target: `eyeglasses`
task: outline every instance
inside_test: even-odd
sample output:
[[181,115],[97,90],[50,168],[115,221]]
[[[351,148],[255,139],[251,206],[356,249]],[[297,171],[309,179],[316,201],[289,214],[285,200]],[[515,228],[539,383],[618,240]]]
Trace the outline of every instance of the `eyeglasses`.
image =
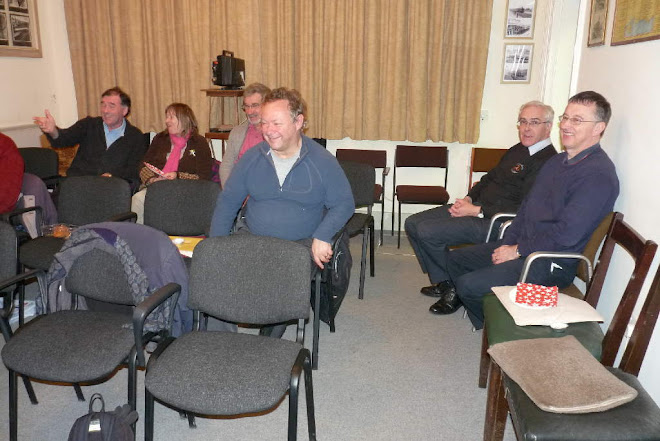
[[564,123],[569,122],[573,126],[578,126],[586,122],[592,122],[597,123],[602,121],[598,120],[584,120],[580,118],[576,117],[569,117],[566,115],[561,115],[558,119],[559,123]]
[[261,103],[257,103],[253,104],[249,104],[251,105],[245,104],[242,105],[242,109],[243,111],[247,111],[249,109],[256,109],[261,107]]
[[551,122],[549,121],[542,121],[538,119],[527,120],[525,119],[520,119],[516,122],[518,127],[523,126],[530,126],[535,128],[536,127],[542,124],[545,124]]

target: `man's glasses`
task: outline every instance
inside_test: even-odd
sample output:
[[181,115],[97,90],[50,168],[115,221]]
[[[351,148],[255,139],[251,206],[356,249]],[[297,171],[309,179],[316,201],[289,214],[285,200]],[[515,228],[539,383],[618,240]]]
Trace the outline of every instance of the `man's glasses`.
[[247,111],[249,109],[256,109],[260,107],[261,107],[261,103],[256,103],[254,104],[244,104],[242,105],[242,109],[243,111]]
[[584,120],[580,118],[576,117],[569,117],[566,115],[561,115],[558,119],[559,123],[564,123],[568,122],[573,126],[578,126],[586,122],[592,122],[596,123],[602,121],[596,120]]
[[518,127],[523,126],[530,126],[535,128],[536,127],[542,124],[545,124],[551,122],[549,121],[544,121],[537,119],[525,120],[527,119],[520,119],[516,122]]

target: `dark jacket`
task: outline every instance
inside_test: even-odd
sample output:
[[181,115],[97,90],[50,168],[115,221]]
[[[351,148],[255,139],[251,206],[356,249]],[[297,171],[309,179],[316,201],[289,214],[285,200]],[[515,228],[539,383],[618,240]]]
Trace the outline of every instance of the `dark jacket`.
[[59,135],[56,140],[47,135],[52,147],[66,147],[80,144],[77,153],[71,165],[67,171],[67,176],[77,176],[100,175],[106,173],[123,178],[133,183],[138,182],[138,171],[140,162],[148,147],[141,131],[127,121],[124,135],[115,141],[107,150],[102,117],[85,117],[66,129],[58,128]]
[[530,157],[528,148],[519,143],[510,148],[501,159],[497,166],[487,173],[468,193],[475,205],[481,205],[485,218],[490,218],[495,214],[501,212],[516,212],[522,201],[532,187],[539,171],[546,161],[558,153],[551,144]]

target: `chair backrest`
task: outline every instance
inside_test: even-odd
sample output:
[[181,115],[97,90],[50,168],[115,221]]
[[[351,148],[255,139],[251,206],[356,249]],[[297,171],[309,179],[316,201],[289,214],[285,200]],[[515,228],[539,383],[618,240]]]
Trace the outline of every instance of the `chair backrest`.
[[445,168],[444,186],[446,189],[448,174],[448,150],[446,146],[426,146],[404,145],[397,145],[395,153],[393,180],[393,185],[396,186],[396,169],[403,167],[426,167]]
[[0,280],[4,280],[14,276],[17,274],[17,236],[13,226],[5,222],[0,222]]
[[375,168],[385,168],[387,165],[387,152],[384,150],[372,150],[350,149],[336,149],[336,158],[340,161],[348,161],[366,164],[368,164]]
[[36,147],[18,148],[25,164],[25,172],[33,174],[41,178],[53,177],[58,175],[58,154],[53,150],[48,148]]
[[602,285],[610,263],[614,248],[618,246],[627,251],[634,261],[634,268],[603,340],[603,347],[601,361],[605,366],[613,366],[615,360],[633,311],[657,249],[657,244],[651,240],[646,240],[623,220],[616,215],[603,245],[595,271],[585,297],[585,301],[596,308],[602,289]]
[[479,172],[487,172],[494,168],[499,163],[501,159],[508,150],[509,149],[498,149],[477,147],[473,147],[472,150],[469,174],[468,190],[472,188],[473,184],[473,174]]
[[82,176],[78,177],[70,177],[63,180],[60,186],[60,193],[58,199],[58,220],[63,223],[75,225],[82,225],[105,221],[118,214],[130,212],[131,206],[131,191],[129,183],[121,178],[96,176]]
[[181,235],[188,236],[207,235],[209,231],[214,208],[220,191],[220,186],[212,181],[202,180],[167,180],[156,182],[148,187],[144,205],[144,224],[162,231],[169,235]]
[[658,268],[652,283],[648,294],[641,309],[631,336],[619,364],[619,368],[633,375],[638,375],[659,315],[660,309],[660,268]]
[[203,240],[195,248],[190,273],[189,297],[188,304],[190,308],[209,314],[222,320],[240,323],[261,324],[268,324],[309,318],[311,283],[311,261],[308,248],[298,243],[275,238],[248,234],[236,234],[226,237],[214,237]]
[[77,258],[69,270],[65,282],[66,288],[70,293],[83,296],[98,301],[123,305],[135,305],[135,303],[123,265],[117,257],[99,249],[94,249]]
[[338,161],[344,172],[350,184],[356,207],[367,206],[372,206],[374,202],[375,170],[373,166],[369,164],[340,160]]
[[[582,254],[590,260],[592,268],[596,268],[596,255],[606,237],[610,234],[614,227],[615,220],[619,222],[623,220],[623,213],[612,212],[603,218],[598,227],[595,229],[585,247]],[[576,276],[585,283],[588,287],[596,282],[600,286],[595,286],[592,288],[600,290],[604,281],[604,274],[593,277],[594,280],[590,281],[586,264],[582,261],[578,267]]]

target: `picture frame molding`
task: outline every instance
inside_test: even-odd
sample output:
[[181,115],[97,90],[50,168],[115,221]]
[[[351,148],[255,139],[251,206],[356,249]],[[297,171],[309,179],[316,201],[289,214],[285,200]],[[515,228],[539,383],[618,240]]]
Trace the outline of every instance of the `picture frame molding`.
[[[28,6],[26,14],[19,11],[13,11],[8,8],[13,0],[0,0],[0,16],[4,16],[6,27],[8,45],[0,45],[0,56],[11,57],[18,57],[41,58],[42,54],[38,16],[37,4],[37,0],[25,0]],[[29,21],[29,26],[30,46],[23,46],[13,45],[12,14],[16,17],[28,17]]]
[[[505,43],[504,48],[503,54],[502,69],[500,80],[500,84],[529,84],[531,81],[532,65],[534,54],[534,44],[530,42],[523,42],[517,43],[511,42],[513,43]],[[508,49],[516,46],[529,47],[529,57],[527,73],[526,78],[518,80],[513,79],[506,79],[505,75],[507,71],[507,55]]]
[[602,13],[603,16],[602,19],[603,28],[600,36],[600,40],[593,40],[592,35],[594,31],[593,27],[598,23],[594,21],[595,12],[594,9],[597,4],[598,0],[591,0],[590,14],[590,18],[589,22],[587,42],[587,47],[595,47],[600,46],[605,44],[607,27],[608,16],[608,12],[609,0],[600,0],[604,2],[604,9]]
[[[535,25],[536,11],[536,0],[507,0],[507,4],[505,13],[504,39],[515,39],[532,40],[534,36]],[[520,4],[531,3],[532,5],[532,12],[529,35],[522,36],[518,35],[509,35],[508,32],[510,21],[509,12],[512,2],[514,5],[520,3]]]

